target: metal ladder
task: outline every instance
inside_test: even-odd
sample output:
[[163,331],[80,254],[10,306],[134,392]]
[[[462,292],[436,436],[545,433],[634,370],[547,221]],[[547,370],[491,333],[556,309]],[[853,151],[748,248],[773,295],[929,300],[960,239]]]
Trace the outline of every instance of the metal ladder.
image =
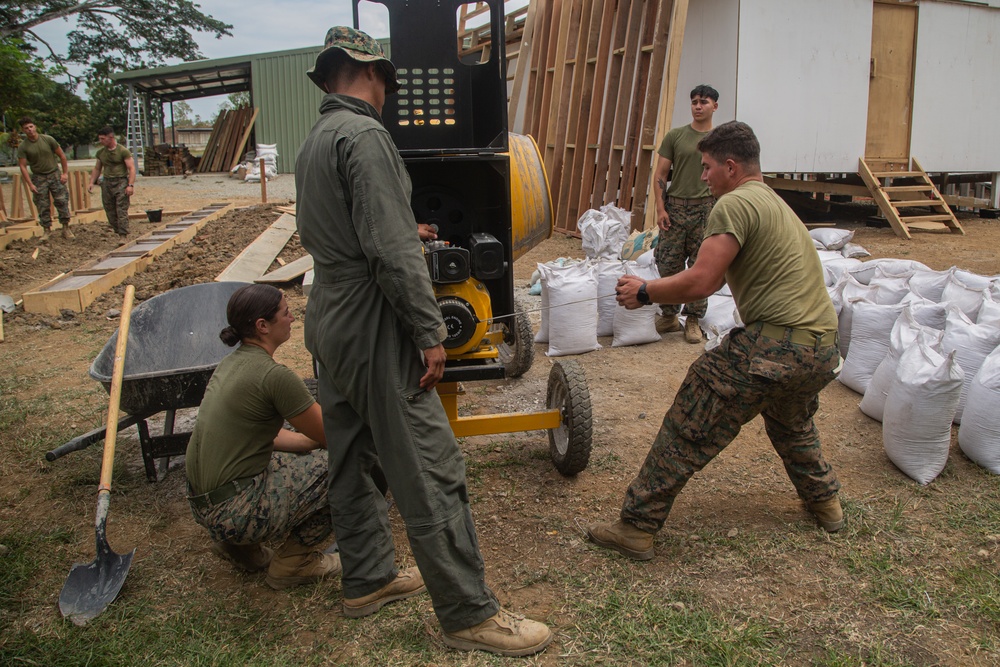
[[126,136],[126,146],[132,154],[137,170],[141,170],[144,165],[144,148],[146,133],[145,109],[140,96],[135,93],[134,86],[128,85],[128,114]]

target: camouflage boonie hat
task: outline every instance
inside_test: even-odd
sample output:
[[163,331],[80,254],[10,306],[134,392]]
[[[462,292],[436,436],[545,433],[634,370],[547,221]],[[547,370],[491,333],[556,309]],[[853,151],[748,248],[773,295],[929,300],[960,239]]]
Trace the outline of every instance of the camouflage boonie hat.
[[386,93],[393,93],[399,90],[400,85],[396,78],[396,68],[386,57],[381,45],[373,38],[361,31],[345,26],[335,26],[327,32],[323,50],[317,57],[314,67],[307,71],[307,74],[316,85],[322,88],[326,75],[329,57],[335,48],[359,63],[373,62],[378,65],[386,80]]

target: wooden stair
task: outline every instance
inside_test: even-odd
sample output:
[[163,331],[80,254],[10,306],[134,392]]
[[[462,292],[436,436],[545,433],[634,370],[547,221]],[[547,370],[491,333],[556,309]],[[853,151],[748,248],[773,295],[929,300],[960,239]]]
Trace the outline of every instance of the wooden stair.
[[[881,166],[877,160],[861,158],[859,162],[859,174],[869,189],[882,214],[888,221],[897,235],[907,239],[911,238],[911,231],[938,233],[965,233],[958,221],[934,184],[915,158],[909,159],[909,169],[894,169],[897,163],[891,162]],[[901,210],[914,207],[928,208],[930,212],[923,214],[903,214]],[[906,184],[894,184],[898,179],[906,179]]]

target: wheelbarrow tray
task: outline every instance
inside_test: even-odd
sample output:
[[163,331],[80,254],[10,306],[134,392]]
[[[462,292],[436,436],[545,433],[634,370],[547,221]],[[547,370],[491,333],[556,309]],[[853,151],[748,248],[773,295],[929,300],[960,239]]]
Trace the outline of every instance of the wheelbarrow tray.
[[[199,406],[207,385],[219,362],[233,350],[219,339],[219,333],[226,325],[226,307],[232,293],[248,283],[241,282],[219,282],[194,285],[165,292],[138,305],[133,312],[124,369],[121,400],[121,410],[131,415],[148,416],[162,411]],[[88,374],[110,391],[117,335],[117,331],[107,342],[90,367]]]

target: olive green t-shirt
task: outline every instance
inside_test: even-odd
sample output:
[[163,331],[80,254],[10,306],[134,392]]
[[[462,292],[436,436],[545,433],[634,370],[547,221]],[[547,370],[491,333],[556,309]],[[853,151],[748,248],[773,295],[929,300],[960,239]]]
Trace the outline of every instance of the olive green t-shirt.
[[44,175],[57,171],[58,163],[56,152],[60,147],[57,141],[49,135],[39,134],[38,140],[32,141],[26,139],[20,143],[17,153],[18,159],[25,158],[33,174]]
[[103,146],[96,152],[96,157],[102,164],[102,168],[104,176],[109,177],[127,177],[128,171],[125,160],[132,157],[130,151],[121,144],[117,143],[114,149],[108,149]]
[[185,464],[189,483],[195,495],[206,493],[234,479],[256,476],[266,468],[273,452],[273,441],[286,419],[294,417],[307,409],[315,402],[301,378],[288,368],[274,361],[266,351],[254,345],[243,345],[220,362],[208,384],[186,452]]
[[667,195],[687,199],[701,198],[710,196],[709,188],[701,179],[701,154],[696,145],[710,132],[698,132],[689,125],[681,127],[672,128],[665,136],[658,150],[659,155],[671,161],[673,172],[672,178],[667,190]]
[[740,244],[740,250],[727,271],[726,277],[741,318],[745,323],[766,322],[778,326],[802,329],[818,334],[838,330],[837,316],[826,288],[822,265],[808,232],[793,211],[770,187],[759,181],[749,181],[719,198],[711,211],[706,225],[705,238],[718,234],[731,233]]

